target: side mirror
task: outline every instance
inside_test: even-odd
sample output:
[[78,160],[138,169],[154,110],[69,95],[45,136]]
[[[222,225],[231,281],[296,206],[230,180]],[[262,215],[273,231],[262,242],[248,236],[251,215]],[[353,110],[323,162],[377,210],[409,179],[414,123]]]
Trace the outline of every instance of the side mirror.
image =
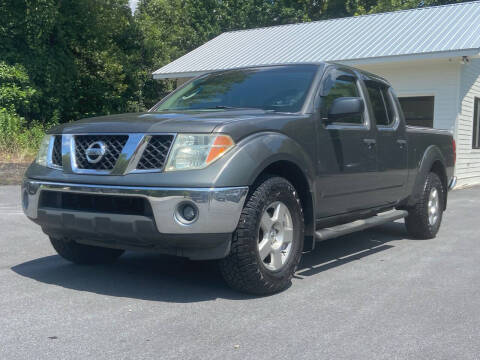
[[358,97],[341,97],[334,100],[329,110],[328,115],[328,120],[333,121],[342,117],[355,116],[362,115],[364,110],[364,102],[362,98]]

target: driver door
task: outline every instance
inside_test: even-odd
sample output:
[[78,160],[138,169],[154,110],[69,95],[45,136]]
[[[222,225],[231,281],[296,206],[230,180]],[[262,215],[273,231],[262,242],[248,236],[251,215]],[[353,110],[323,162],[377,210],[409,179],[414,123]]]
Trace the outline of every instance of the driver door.
[[375,186],[378,182],[373,180],[377,174],[376,169],[377,154],[376,149],[376,129],[370,124],[366,103],[362,114],[337,118],[333,121],[328,118],[329,109],[335,99],[342,97],[358,97],[365,98],[360,81],[355,73],[349,69],[331,68],[322,80],[319,98],[317,104],[318,111],[317,132],[317,192],[318,196],[317,213],[317,218],[349,213],[353,211],[373,207],[378,203],[375,194]]

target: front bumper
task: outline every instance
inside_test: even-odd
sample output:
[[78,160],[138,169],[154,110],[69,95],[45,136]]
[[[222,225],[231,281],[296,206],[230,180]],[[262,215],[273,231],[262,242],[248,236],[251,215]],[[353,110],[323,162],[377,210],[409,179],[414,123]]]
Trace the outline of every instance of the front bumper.
[[[39,224],[46,233],[52,236],[65,236],[84,243],[99,242],[106,246],[124,248],[139,247],[146,248],[150,247],[169,249],[168,253],[196,258],[185,253],[185,248],[213,248],[228,239],[228,247],[231,234],[236,229],[249,187],[213,188],[177,188],[155,187],[114,186],[50,182],[25,179],[22,188],[22,203],[25,214],[33,221]],[[151,206],[152,216],[127,215],[97,211],[84,211],[73,208],[65,209],[42,205],[41,196],[44,191],[53,192],[98,195],[105,197],[132,197],[145,199]],[[176,215],[178,206],[185,203],[193,204],[199,212],[196,220],[189,224],[182,223]],[[209,258],[213,256],[202,256],[200,258]]]

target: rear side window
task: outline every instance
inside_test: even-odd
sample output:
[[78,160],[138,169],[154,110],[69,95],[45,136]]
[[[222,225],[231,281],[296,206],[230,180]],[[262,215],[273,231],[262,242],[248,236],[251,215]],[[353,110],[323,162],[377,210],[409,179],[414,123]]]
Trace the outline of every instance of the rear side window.
[[[328,76],[323,85],[322,110],[325,116],[327,115],[335,99],[343,97],[360,97],[356,77],[352,74],[342,71],[334,71]],[[363,124],[363,120],[362,116],[349,116],[337,120],[336,123],[357,124]]]
[[395,115],[391,95],[389,91],[388,87],[381,83],[375,81],[367,80],[365,82],[374,114],[377,126],[392,126],[395,121]]

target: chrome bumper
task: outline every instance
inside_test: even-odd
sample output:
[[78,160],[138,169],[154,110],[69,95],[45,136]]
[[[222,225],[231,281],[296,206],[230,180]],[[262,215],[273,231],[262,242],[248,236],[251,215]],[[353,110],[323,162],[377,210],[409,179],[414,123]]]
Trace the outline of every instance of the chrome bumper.
[[[25,179],[22,188],[22,201],[24,213],[33,220],[37,218],[38,214],[40,195],[42,191],[47,190],[51,191],[106,195],[113,196],[117,195],[143,197],[147,199],[151,205],[156,226],[158,231],[165,234],[203,234],[230,233],[234,231],[237,226],[249,187],[209,188],[181,188],[114,186],[49,182]],[[182,224],[175,216],[178,205],[185,202],[191,202],[198,208],[198,218],[190,224]],[[109,214],[101,214],[107,216]]]

